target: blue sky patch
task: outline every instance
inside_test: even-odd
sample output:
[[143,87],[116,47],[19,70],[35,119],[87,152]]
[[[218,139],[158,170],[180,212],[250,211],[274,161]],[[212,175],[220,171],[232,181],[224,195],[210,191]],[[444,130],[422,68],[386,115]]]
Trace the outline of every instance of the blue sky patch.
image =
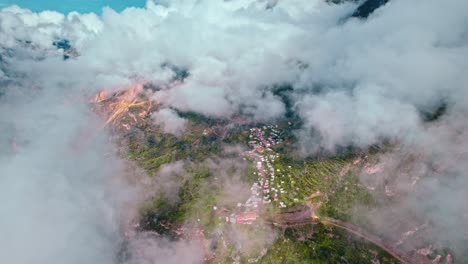
[[137,7],[141,7],[145,6],[146,0],[0,0],[0,9],[12,5],[17,5],[23,8],[26,8],[36,12],[47,10],[52,10],[67,14],[72,11],[76,11],[80,13],[86,13],[93,12],[99,15],[102,13],[102,7],[108,6],[115,10],[119,12],[128,7],[134,6]]

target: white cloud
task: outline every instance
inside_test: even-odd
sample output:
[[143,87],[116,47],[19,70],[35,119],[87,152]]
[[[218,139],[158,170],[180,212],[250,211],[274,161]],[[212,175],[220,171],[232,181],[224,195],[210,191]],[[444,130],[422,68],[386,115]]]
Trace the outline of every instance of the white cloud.
[[203,249],[201,245],[185,241],[179,241],[175,242],[167,240],[167,239],[142,233],[130,243],[128,247],[131,252],[133,252],[129,261],[124,263],[133,264],[150,264],[162,262],[169,264],[177,264],[181,263],[194,264],[203,263]]
[[67,103],[67,96],[74,96],[77,92],[70,92],[66,95],[54,89],[35,90],[24,86],[18,86],[0,98],[0,130],[9,132],[0,134],[0,210],[2,214],[0,221],[0,233],[3,238],[0,243],[0,263],[99,263],[112,261],[122,239],[120,230],[134,213],[134,209],[124,210],[137,199],[136,193],[125,181],[122,162],[118,159],[113,148],[106,143],[106,132],[98,129],[97,122],[82,103]]
[[159,125],[163,130],[166,133],[168,133],[176,135],[180,135],[185,129],[185,127],[188,121],[186,119],[179,117],[177,113],[173,110],[165,108],[157,111],[152,114],[152,119],[154,120],[155,124]]

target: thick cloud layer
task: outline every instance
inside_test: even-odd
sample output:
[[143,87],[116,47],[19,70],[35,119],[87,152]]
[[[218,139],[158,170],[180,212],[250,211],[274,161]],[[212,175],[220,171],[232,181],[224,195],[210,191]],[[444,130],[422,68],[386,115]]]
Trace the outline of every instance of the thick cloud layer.
[[[288,84],[293,87],[290,95],[305,123],[303,130],[305,145],[313,151],[317,145],[331,150],[337,145],[355,144],[364,146],[377,142],[383,137],[400,138],[419,131],[419,111],[431,111],[443,101],[450,105],[459,104],[466,98],[466,77],[467,33],[465,12],[468,8],[466,1],[392,1],[365,20],[347,18],[356,7],[352,4],[330,5],[321,0],[309,1],[280,1],[269,10],[265,1],[187,1],[156,5],[150,1],[145,9],[130,8],[120,13],[105,9],[101,18],[91,14],[70,13],[66,16],[53,12],[34,13],[17,7],[5,8],[1,14],[2,47],[18,49],[18,40],[36,50],[48,49],[49,57],[39,62],[17,65],[24,71],[36,77],[80,87],[105,87],[128,82],[136,78],[154,82],[164,88],[154,93],[153,97],[164,104],[183,111],[190,110],[214,116],[229,116],[241,114],[257,120],[265,120],[281,117],[285,112],[285,106],[280,98],[273,93],[273,86]],[[68,39],[81,54],[78,60],[59,62],[60,51],[52,49],[51,42],[63,38]],[[187,69],[189,76],[182,81],[167,85],[178,75],[168,64]],[[441,18],[440,10],[445,10],[451,14]]]
[[[464,137],[468,124],[465,117],[468,86],[468,2],[463,0],[417,0],[411,1],[393,0],[364,20],[349,18],[356,6],[352,4],[331,5],[321,0],[256,1],[252,0],[217,1],[205,0],[178,0],[149,2],[146,8],[128,8],[120,14],[106,8],[102,15],[70,13],[66,15],[53,12],[34,13],[18,7],[9,7],[0,11],[0,95],[2,99],[1,128],[12,132],[1,135],[3,144],[12,144],[15,137],[18,154],[2,154],[1,192],[7,217],[0,221],[2,237],[13,237],[5,256],[11,258],[25,238],[30,238],[24,247],[31,247],[35,254],[21,258],[53,259],[59,244],[38,243],[42,236],[33,234],[40,228],[43,234],[59,236],[55,241],[67,241],[79,223],[95,229],[93,218],[115,220],[105,213],[115,214],[111,200],[103,191],[114,166],[99,166],[94,160],[106,161],[102,145],[93,143],[78,156],[67,152],[76,134],[89,120],[84,109],[72,110],[59,103],[65,95],[91,94],[94,90],[145,80],[158,87],[151,96],[165,107],[185,111],[195,111],[209,116],[228,117],[239,115],[255,120],[267,121],[283,117],[290,105],[304,123],[297,132],[302,152],[311,155],[320,150],[332,151],[350,145],[365,147],[389,138],[429,154],[424,162],[435,160],[456,168],[468,161],[464,151],[453,165],[453,154],[468,147]],[[111,255],[114,244],[102,240],[114,241],[117,224],[106,225],[100,239],[91,239],[96,234],[83,231],[68,247],[85,262],[98,254],[98,262]],[[59,39],[67,39],[80,54],[77,58],[63,61],[63,52],[51,44]],[[437,123],[424,123],[421,113],[433,111],[443,104],[447,106],[447,111]],[[453,177],[466,184],[466,170],[458,169],[439,176],[449,180]],[[81,205],[91,198],[96,208],[67,207],[63,204],[68,198]],[[10,231],[18,224],[31,227],[19,236],[13,236]],[[281,85],[291,87],[280,98],[275,91]],[[95,241],[95,247],[79,247],[78,243]],[[455,197],[463,197],[467,193],[457,188]],[[284,104],[284,97],[288,98],[292,105]]]
[[26,86],[15,86],[15,90],[9,91],[0,98],[0,185],[0,210],[2,214],[0,221],[0,262],[6,263],[109,263],[115,260],[116,253],[122,240],[120,231],[131,216],[132,210],[126,211],[135,200],[136,196],[131,187],[124,182],[122,163],[114,156],[115,151],[106,144],[105,132],[96,130],[97,123],[84,104],[67,101],[68,98],[51,87],[46,90],[36,90],[27,88]]

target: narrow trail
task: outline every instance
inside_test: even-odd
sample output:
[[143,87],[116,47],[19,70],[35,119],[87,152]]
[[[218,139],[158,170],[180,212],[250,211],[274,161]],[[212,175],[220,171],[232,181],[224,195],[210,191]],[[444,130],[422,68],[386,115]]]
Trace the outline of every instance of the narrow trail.
[[362,238],[384,250],[389,254],[402,263],[411,263],[410,259],[402,254],[396,252],[397,250],[385,244],[381,239],[374,235],[370,234],[358,227],[349,223],[344,222],[336,219],[325,217],[320,220],[321,223],[333,226],[344,230],[357,236]]
[[272,225],[284,228],[293,227],[309,224],[316,224],[320,223],[333,226],[339,228],[364,239],[365,240],[379,247],[383,250],[402,263],[407,264],[413,263],[426,264],[431,263],[430,261],[419,258],[416,259],[414,258],[387,244],[378,237],[369,233],[361,228],[352,224],[335,219],[326,217],[322,217],[319,219],[310,218],[308,219],[298,219],[281,222],[282,221],[275,221],[272,219],[266,220],[265,222]]

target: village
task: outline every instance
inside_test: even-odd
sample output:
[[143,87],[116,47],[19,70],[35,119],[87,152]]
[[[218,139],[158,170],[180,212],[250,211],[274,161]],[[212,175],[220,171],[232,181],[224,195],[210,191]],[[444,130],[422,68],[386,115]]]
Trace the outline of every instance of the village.
[[[255,170],[253,173],[257,180],[250,188],[251,193],[248,199],[244,202],[237,203],[237,210],[230,215],[225,217],[226,222],[237,224],[245,224],[250,225],[257,219],[262,211],[267,205],[276,208],[285,208],[293,204],[289,199],[282,199],[287,193],[284,177],[287,170],[283,169],[275,168],[275,162],[281,155],[277,153],[271,147],[283,143],[282,133],[278,129],[278,125],[271,125],[269,126],[257,127],[249,129],[249,144],[250,150],[244,153],[246,159],[251,160],[255,165]],[[292,202],[299,202],[299,198],[293,198]]]

